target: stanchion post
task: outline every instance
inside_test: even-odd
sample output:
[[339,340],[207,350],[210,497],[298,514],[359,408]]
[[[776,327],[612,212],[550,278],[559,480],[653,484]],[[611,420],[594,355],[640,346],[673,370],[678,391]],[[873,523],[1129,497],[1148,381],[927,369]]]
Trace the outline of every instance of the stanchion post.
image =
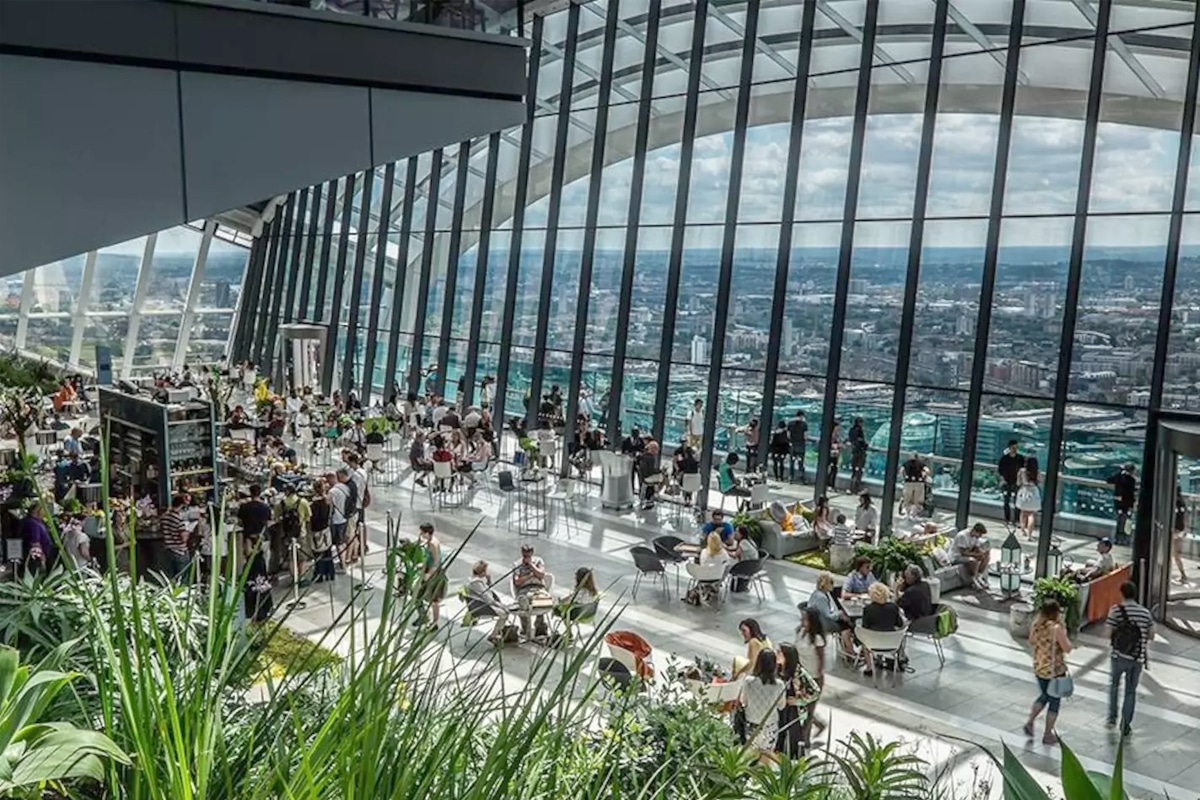
[[298,589],[300,577],[298,567],[298,555],[299,543],[297,538],[291,538],[289,543],[292,579],[292,599],[288,604],[288,609],[306,608],[306,603],[300,599]]

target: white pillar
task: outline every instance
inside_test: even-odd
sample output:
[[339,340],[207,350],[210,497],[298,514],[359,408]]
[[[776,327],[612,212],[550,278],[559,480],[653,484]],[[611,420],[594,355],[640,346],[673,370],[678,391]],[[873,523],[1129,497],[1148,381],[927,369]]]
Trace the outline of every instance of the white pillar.
[[132,372],[134,351],[140,330],[141,317],[145,299],[151,277],[157,234],[153,233],[146,237],[143,254],[140,262],[132,309],[129,318],[120,374],[124,378],[129,378]]
[[191,331],[194,324],[196,307],[205,271],[207,259],[217,225],[216,221],[211,219],[206,221],[190,280],[184,312],[178,334],[172,361],[172,368],[177,370],[182,368],[185,361]]
[[25,349],[28,329],[29,315],[33,302],[35,278],[35,268],[25,270],[19,310],[18,322],[15,339],[15,349],[20,350]]
[[72,365],[80,365],[82,342],[88,322],[87,315],[91,294],[97,256],[97,252],[93,250],[86,254],[81,280],[80,289],[75,308],[73,334],[68,359],[68,363]]

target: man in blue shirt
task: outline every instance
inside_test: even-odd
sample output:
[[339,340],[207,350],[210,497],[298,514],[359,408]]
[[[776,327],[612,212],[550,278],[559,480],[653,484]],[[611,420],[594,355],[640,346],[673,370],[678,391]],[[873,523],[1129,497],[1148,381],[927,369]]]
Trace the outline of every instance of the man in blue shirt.
[[731,523],[724,519],[724,512],[720,509],[716,509],[712,512],[711,521],[704,524],[702,531],[704,537],[715,531],[720,535],[722,542],[727,544],[734,535],[734,529]]
[[842,591],[843,596],[867,594],[870,586],[878,581],[871,569],[871,559],[866,556],[860,556],[855,559],[854,569],[847,577],[844,583]]

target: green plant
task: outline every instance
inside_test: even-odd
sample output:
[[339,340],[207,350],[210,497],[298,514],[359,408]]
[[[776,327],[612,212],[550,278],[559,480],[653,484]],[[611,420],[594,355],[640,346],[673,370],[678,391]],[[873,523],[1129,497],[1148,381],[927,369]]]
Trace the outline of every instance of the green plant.
[[846,740],[840,742],[840,746],[830,757],[838,768],[840,781],[844,783],[848,797],[854,800],[907,800],[927,796],[931,788],[930,781],[925,772],[926,762],[914,755],[902,752],[897,742],[882,742],[869,733],[861,734],[855,732]]
[[28,433],[37,423],[43,395],[37,388],[18,385],[1,385],[0,390],[0,424],[12,429],[15,435],[19,454],[23,458],[26,454],[25,440]]
[[61,505],[64,513],[70,515],[77,515],[82,513],[84,508],[82,503],[77,498],[69,497],[64,499]]
[[384,417],[372,417],[364,419],[363,426],[367,434],[387,435],[392,429],[391,423]]
[[1064,623],[1069,632],[1074,633],[1079,630],[1081,621],[1080,595],[1078,585],[1071,581],[1058,577],[1045,577],[1037,579],[1034,583],[1034,607],[1040,610],[1048,599],[1053,599],[1059,604],[1064,616]]
[[[1060,739],[1061,763],[1061,787],[1063,800],[1127,800],[1128,796],[1123,786],[1123,742],[1119,745],[1111,776],[1085,770],[1074,752]],[[996,760],[994,754],[987,753],[998,764],[1003,783],[1005,800],[1048,800],[1052,797],[1025,768],[1006,745],[1002,761]]]
[[21,663],[18,651],[7,647],[0,648],[0,792],[11,793],[18,790],[39,788],[78,778],[102,779],[106,762],[129,764],[129,759],[106,735],[95,731],[80,729],[66,722],[43,720],[59,695],[81,676],[53,669],[70,643],[53,653],[35,669]]
[[761,512],[740,512],[732,518],[731,523],[735,529],[741,526],[746,526],[749,536],[756,545],[761,545],[762,539]]
[[923,560],[924,552],[919,545],[892,537],[884,537],[878,545],[859,544],[856,549],[856,555],[865,556],[871,559],[872,571],[882,580],[901,574],[908,565],[917,564],[924,572]]

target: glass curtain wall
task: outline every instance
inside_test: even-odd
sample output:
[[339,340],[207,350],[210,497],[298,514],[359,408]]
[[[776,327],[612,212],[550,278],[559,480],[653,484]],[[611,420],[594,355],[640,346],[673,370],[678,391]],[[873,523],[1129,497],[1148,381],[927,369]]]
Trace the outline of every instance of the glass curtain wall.
[[110,347],[117,375],[143,374],[158,369],[215,363],[227,355],[235,315],[250,254],[249,237],[211,222],[201,221],[59,261],[0,279],[4,299],[0,306],[0,346],[84,372],[94,371],[96,346]]
[[[745,448],[744,428],[755,418],[767,430],[803,411],[808,423],[807,477],[829,451],[832,422],[862,417],[870,445],[864,478],[875,493],[894,485],[902,456],[916,451],[932,462],[936,500],[964,521],[971,512],[998,513],[997,459],[1009,438],[1017,438],[1048,479],[1044,524],[1087,522],[1100,531],[1113,515],[1103,479],[1127,461],[1140,462],[1149,410],[1195,407],[1200,373],[1200,286],[1191,267],[1200,261],[1200,159],[1191,143],[1195,120],[1185,119],[1197,8],[1190,2],[1003,0],[793,0],[596,0],[533,19],[528,115],[523,125],[396,163],[388,208],[380,206],[383,167],[375,172],[369,214],[362,214],[362,174],[333,182],[305,229],[316,242],[311,299],[287,312],[336,326],[339,365],[376,401],[393,390],[426,390],[477,400],[486,377],[496,412],[505,418],[530,414],[554,384],[611,433],[637,425],[674,444],[696,399],[707,407],[705,441],[718,455]],[[1174,293],[1163,303],[1165,265],[1178,256]],[[360,275],[373,277],[349,295],[333,288]],[[367,270],[338,255],[365,249]],[[361,303],[356,332],[349,330],[350,302]]]

